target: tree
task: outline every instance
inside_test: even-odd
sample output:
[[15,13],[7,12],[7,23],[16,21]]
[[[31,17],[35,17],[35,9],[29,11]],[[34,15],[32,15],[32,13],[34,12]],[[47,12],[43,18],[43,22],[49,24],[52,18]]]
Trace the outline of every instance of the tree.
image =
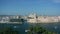
[[46,29],[40,26],[36,25],[37,26],[30,26],[29,30],[31,31],[28,31],[28,34],[57,34],[57,33],[49,31]]

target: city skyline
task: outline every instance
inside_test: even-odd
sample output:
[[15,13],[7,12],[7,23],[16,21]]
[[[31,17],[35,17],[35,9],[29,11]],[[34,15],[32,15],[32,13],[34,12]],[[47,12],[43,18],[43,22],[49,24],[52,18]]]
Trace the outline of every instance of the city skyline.
[[60,0],[0,0],[0,15],[26,15],[33,12],[33,13],[37,13],[39,15],[57,15],[55,16],[60,15]]

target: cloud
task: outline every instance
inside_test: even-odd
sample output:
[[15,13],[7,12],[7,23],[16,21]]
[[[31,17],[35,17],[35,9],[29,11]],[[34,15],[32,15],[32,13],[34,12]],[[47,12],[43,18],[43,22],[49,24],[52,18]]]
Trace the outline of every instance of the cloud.
[[54,3],[60,3],[60,0],[53,0]]

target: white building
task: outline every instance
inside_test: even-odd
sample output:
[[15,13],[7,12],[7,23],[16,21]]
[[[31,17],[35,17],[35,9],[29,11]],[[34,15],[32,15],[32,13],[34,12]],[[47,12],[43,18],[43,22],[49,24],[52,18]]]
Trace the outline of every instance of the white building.
[[[36,16],[36,14],[31,14],[27,17],[29,17],[27,21],[27,22],[34,23],[50,23],[59,22],[60,18],[59,16],[59,18],[55,16]],[[36,18],[37,17],[39,18]]]
[[36,14],[30,14],[27,19],[27,22],[33,23],[37,23]]

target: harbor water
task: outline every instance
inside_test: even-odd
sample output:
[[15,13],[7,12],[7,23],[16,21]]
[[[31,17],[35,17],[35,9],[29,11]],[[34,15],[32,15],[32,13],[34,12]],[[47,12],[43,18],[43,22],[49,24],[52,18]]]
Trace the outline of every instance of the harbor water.
[[[29,23],[26,22],[22,24],[0,24],[0,29],[3,28],[9,27],[13,29],[13,30],[17,30],[19,33],[20,34],[26,34],[25,30],[29,27]],[[51,31],[58,32],[60,34],[60,23],[51,23],[47,24],[41,24],[39,25]]]

